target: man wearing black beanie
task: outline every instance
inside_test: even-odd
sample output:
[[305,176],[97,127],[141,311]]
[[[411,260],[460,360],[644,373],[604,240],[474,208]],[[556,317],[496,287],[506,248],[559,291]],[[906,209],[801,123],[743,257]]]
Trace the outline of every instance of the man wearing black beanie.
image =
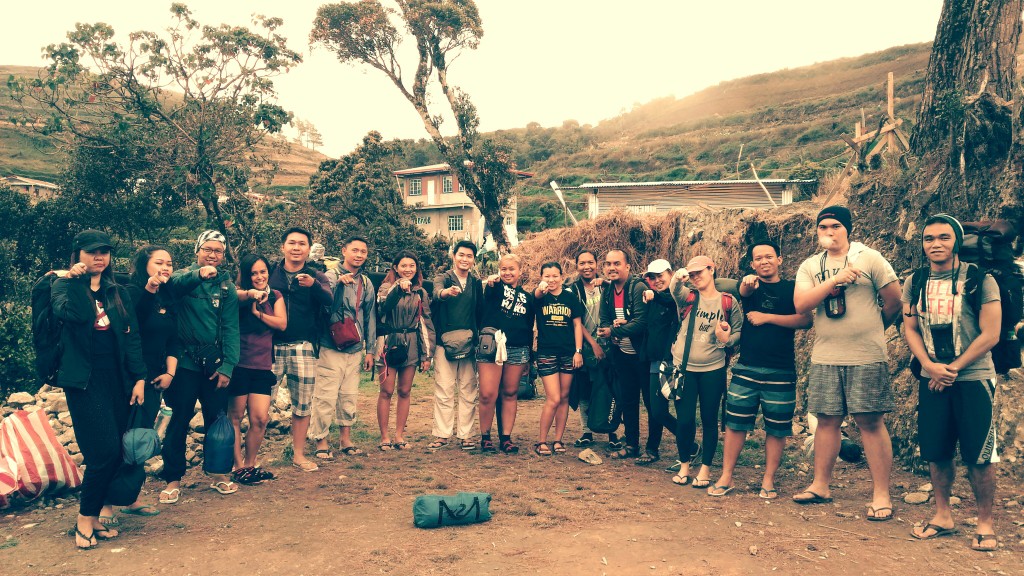
[[[793,301],[798,314],[814,310],[815,339],[808,384],[808,412],[816,415],[818,423],[814,438],[814,479],[806,490],[794,496],[793,501],[803,504],[832,502],[830,483],[835,462],[841,443],[840,427],[847,413],[852,415],[860,431],[872,477],[873,497],[865,516],[872,521],[887,521],[894,517],[889,489],[892,460],[892,444],[884,422],[884,414],[895,408],[889,377],[884,331],[896,318],[900,309],[900,285],[892,266],[876,251],[858,242],[850,242],[849,234],[853,227],[851,211],[841,206],[830,206],[821,210],[816,219],[818,240],[824,251],[805,260],[798,270]],[[882,309],[877,305],[880,296],[883,302]]]

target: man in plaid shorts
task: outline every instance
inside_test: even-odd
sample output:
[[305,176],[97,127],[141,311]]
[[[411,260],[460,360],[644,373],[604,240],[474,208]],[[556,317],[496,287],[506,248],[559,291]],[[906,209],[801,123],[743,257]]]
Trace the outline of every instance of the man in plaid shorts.
[[853,216],[846,207],[830,206],[821,210],[817,217],[817,238],[824,251],[805,260],[798,270],[794,295],[796,313],[814,312],[815,341],[812,353],[808,387],[808,411],[819,419],[814,439],[814,479],[804,491],[792,497],[800,505],[832,502],[830,486],[834,466],[841,444],[840,427],[847,413],[852,415],[860,431],[872,478],[873,496],[865,516],[871,521],[891,521],[893,513],[889,488],[893,454],[891,440],[884,421],[884,414],[895,409],[889,377],[884,330],[895,320],[901,309],[901,288],[891,265],[876,251],[858,242],[849,242]]
[[274,332],[274,371],[279,383],[286,381],[292,401],[292,419],[293,465],[301,470],[310,472],[318,469],[317,464],[305,457],[306,434],[309,427],[317,363],[315,344],[317,340],[318,319],[323,308],[331,305],[333,298],[328,278],[323,273],[308,266],[306,261],[312,244],[311,233],[301,228],[292,226],[282,234],[282,261],[276,265],[270,273],[269,286],[281,292],[285,302],[287,317],[286,330]]

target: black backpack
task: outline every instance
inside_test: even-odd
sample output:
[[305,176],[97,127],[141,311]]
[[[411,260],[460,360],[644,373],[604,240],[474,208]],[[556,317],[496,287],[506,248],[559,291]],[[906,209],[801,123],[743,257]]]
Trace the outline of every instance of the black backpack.
[[[1015,328],[1024,315],[1024,275],[1014,259],[1013,241],[1016,237],[1016,231],[1008,222],[998,220],[987,222],[963,222],[964,238],[959,255],[962,262],[968,263],[963,297],[972,307],[976,314],[980,314],[982,292],[981,288],[985,275],[991,275],[999,287],[1002,316],[999,342],[991,350],[995,371],[999,374],[1006,374],[1010,369],[1022,367],[1021,346]],[[928,267],[914,270],[911,281],[912,304],[917,305],[923,295],[929,271]],[[920,373],[920,365],[914,358],[910,368],[917,377]]]
[[33,286],[31,293],[31,305],[33,345],[36,357],[35,362],[36,371],[42,384],[56,385],[56,379],[62,353],[61,337],[62,329],[62,323],[54,316],[51,304],[51,291],[52,285],[59,277],[51,271],[39,278]]

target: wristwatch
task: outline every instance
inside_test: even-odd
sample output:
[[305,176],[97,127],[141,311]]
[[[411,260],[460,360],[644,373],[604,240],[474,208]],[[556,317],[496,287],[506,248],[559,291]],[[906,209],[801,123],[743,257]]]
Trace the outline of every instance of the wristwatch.
[[582,348],[577,348],[576,350],[575,348],[575,353],[578,354],[582,354]]

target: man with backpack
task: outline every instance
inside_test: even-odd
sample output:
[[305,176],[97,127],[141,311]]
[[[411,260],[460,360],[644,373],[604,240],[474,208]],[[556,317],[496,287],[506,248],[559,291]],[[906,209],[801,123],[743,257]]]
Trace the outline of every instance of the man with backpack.
[[357,416],[357,403],[360,372],[372,370],[373,364],[373,349],[378,334],[374,308],[376,293],[372,283],[362,268],[368,257],[368,240],[359,236],[352,236],[346,241],[342,250],[343,260],[336,271],[328,274],[333,290],[326,326],[320,330],[320,353],[313,396],[313,418],[310,429],[310,438],[316,442],[316,458],[333,459],[328,438],[332,424],[337,422],[339,429],[339,448],[345,456],[362,456],[366,453],[355,445],[350,434]]
[[[431,312],[437,337],[437,348],[434,355],[435,376],[433,441],[428,445],[428,450],[437,450],[447,445],[454,431],[463,450],[474,450],[477,446],[472,437],[479,390],[473,352],[478,324],[482,316],[483,290],[481,281],[472,274],[476,259],[477,247],[472,241],[461,240],[453,248],[451,269],[434,277]],[[459,404],[456,410],[456,396]]]
[[[898,279],[889,262],[878,252],[859,242],[850,242],[849,235],[852,230],[852,214],[843,206],[828,206],[817,215],[817,237],[824,251],[807,258],[798,269],[793,304],[797,313],[815,312],[814,321],[815,337],[807,392],[808,410],[819,419],[814,439],[814,479],[805,490],[792,497],[800,505],[832,502],[830,482],[841,443],[841,425],[847,413],[852,415],[860,431],[872,479],[873,497],[865,515],[869,521],[887,521],[893,518],[890,490],[892,444],[883,416],[895,408],[890,382],[884,331],[898,316],[901,305]],[[879,308],[879,297],[884,304]]]
[[287,323],[285,331],[274,331],[274,360],[273,367],[279,386],[284,381],[288,387],[292,405],[292,421],[293,465],[303,471],[315,471],[319,466],[305,456],[305,445],[311,417],[317,365],[319,319],[323,308],[331,304],[332,296],[327,276],[307,264],[312,238],[308,231],[296,226],[283,231],[281,248],[282,260],[270,271],[269,288],[281,292],[286,306]]
[[630,265],[623,250],[610,250],[605,257],[605,276],[610,285],[605,290],[601,303],[599,337],[612,339],[611,363],[614,375],[616,396],[625,429],[625,446],[611,454],[612,459],[639,458],[639,409],[641,394],[650,410],[649,394],[642,394],[643,390],[648,389],[648,366],[644,356],[647,322],[647,307],[643,300],[643,294],[647,287],[646,283],[630,274]]
[[929,266],[916,271],[906,280],[902,297],[906,342],[919,366],[918,440],[922,459],[928,461],[935,495],[936,512],[930,521],[913,529],[912,536],[923,540],[956,534],[949,501],[955,474],[954,454],[958,443],[961,457],[966,465],[978,508],[976,533],[971,548],[981,551],[994,551],[997,545],[992,516],[995,487],[994,462],[998,462],[994,400],[996,375],[990,351],[999,340],[1001,321],[1000,287],[992,277],[976,265],[964,262],[958,257],[965,236],[960,222],[944,213],[926,219],[921,243]]

